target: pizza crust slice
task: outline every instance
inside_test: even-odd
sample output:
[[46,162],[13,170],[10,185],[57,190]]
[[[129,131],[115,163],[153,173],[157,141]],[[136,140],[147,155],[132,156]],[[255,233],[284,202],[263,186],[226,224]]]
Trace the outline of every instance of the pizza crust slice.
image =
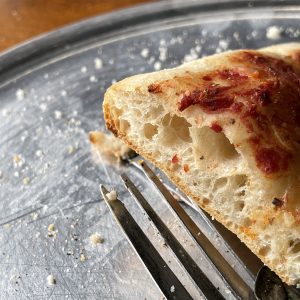
[[237,50],[215,55],[184,64],[176,68],[127,78],[111,86],[106,92],[103,107],[107,127],[130,147],[164,171],[175,184],[198,203],[201,207],[238,236],[261,260],[273,270],[288,284],[297,284],[300,280],[300,71],[300,44],[282,44],[258,50]]

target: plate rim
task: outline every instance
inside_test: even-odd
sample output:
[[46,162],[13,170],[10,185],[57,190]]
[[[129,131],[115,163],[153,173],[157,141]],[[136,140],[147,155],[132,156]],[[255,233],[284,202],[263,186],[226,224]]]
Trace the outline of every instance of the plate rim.
[[[199,10],[204,12],[211,11],[227,11],[244,8],[244,9],[269,7],[286,7],[292,5],[299,7],[299,0],[285,0],[284,2],[275,0],[199,0],[188,0],[184,1],[178,0],[171,0],[169,1],[163,1],[147,3],[94,16],[55,29],[38,35],[30,39],[24,41],[0,53],[0,78],[1,86],[5,86],[7,81],[16,70],[21,67],[26,70],[38,57],[42,57],[46,53],[61,50],[65,51],[71,49],[72,45],[76,45],[81,40],[89,40],[85,35],[97,36],[100,37],[104,30],[116,31],[114,28],[119,24],[124,24],[126,29],[130,24],[136,26],[147,23],[148,20],[156,21],[160,19],[163,14],[169,13],[168,19],[173,19],[177,17],[183,17],[189,12],[197,13]],[[98,34],[95,31],[102,29]]]

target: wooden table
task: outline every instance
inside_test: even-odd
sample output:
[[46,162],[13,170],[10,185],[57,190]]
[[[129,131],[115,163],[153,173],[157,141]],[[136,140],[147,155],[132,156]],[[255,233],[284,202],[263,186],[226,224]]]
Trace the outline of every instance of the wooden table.
[[100,14],[127,7],[148,2],[152,2],[154,0],[0,0],[0,51],[2,51],[37,35],[79,20]]

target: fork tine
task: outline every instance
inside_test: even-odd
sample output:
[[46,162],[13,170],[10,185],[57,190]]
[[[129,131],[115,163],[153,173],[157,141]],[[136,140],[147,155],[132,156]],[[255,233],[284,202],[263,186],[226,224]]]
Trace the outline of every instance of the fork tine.
[[180,263],[184,268],[187,272],[190,277],[196,284],[207,299],[224,299],[218,290],[214,286],[207,277],[197,265],[191,257],[186,251],[164,223],[156,213],[147,201],[128,177],[126,174],[122,174],[121,177],[126,187],[142,209],[144,210],[149,217],[160,233],[172,250],[178,259]]
[[140,165],[146,175],[163,196],[169,205],[170,208],[173,212],[179,219],[189,234],[197,243],[202,249],[212,263],[215,267],[216,271],[218,271],[228,284],[230,289],[234,291],[243,299],[253,299],[253,293],[251,289],[230,265],[209,240],[201,231],[194,221],[191,218],[180,205],[178,202],[160,180],[150,168],[144,161],[140,161]]
[[[106,195],[109,191],[102,185],[100,185],[100,189],[102,196],[120,227],[145,266],[160,289],[167,299],[193,299],[190,295],[154,247],[124,205],[119,199],[113,200],[108,199]],[[174,289],[171,289],[173,285]]]

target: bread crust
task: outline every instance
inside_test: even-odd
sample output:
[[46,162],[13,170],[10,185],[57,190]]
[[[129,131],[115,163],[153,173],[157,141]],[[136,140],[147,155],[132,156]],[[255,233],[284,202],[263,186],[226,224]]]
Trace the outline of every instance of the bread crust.
[[[120,138],[131,148],[165,172],[168,176],[179,188],[196,201],[198,205],[239,237],[260,259],[280,276],[282,280],[289,284],[296,284],[300,278],[300,258],[290,255],[291,249],[280,250],[276,257],[276,247],[272,243],[272,238],[264,244],[261,235],[272,227],[279,228],[281,223],[283,227],[282,239],[285,231],[295,231],[293,238],[297,244],[297,231],[299,232],[299,222],[298,211],[300,207],[298,198],[292,196],[300,191],[292,185],[298,185],[298,175],[299,165],[297,153],[299,153],[298,138],[300,134],[296,123],[298,116],[284,128],[280,126],[273,131],[264,132],[260,127],[258,117],[246,122],[238,115],[231,111],[227,111],[227,101],[222,94],[222,103],[220,111],[209,111],[203,105],[203,96],[192,97],[193,90],[201,90],[197,84],[199,77],[215,75],[220,69],[228,68],[228,61],[234,61],[238,66],[239,73],[225,74],[228,82],[239,82],[239,86],[233,88],[241,93],[240,86],[244,88],[242,79],[235,76],[249,76],[249,70],[254,73],[253,66],[244,60],[238,60],[246,53],[252,60],[253,56],[265,58],[269,61],[263,63],[264,70],[275,61],[283,61],[285,69],[287,64],[298,77],[300,73],[300,44],[288,44],[264,48],[259,51],[247,50],[229,52],[196,61],[171,70],[166,70],[155,73],[134,76],[115,84],[107,90],[103,106],[104,115],[107,128],[115,135]],[[260,192],[266,197],[272,197],[276,191],[281,196],[277,198],[279,205],[272,205],[272,199],[266,200],[262,198],[263,203],[247,210],[246,215],[250,221],[245,225],[234,220],[220,211],[213,205],[215,199],[208,199],[192,189],[185,179],[185,173],[174,171],[173,165],[160,160],[156,152],[140,144],[129,133],[131,124],[120,122],[125,114],[121,106],[125,103],[125,108],[132,104],[138,107],[142,101],[150,102],[155,101],[163,106],[164,110],[172,115],[177,115],[189,121],[193,127],[207,126],[215,132],[223,132],[234,145],[238,153],[243,159],[243,168],[247,168],[251,171],[249,188],[254,194],[257,187],[257,196]],[[248,139],[253,135],[261,136],[259,143],[264,146],[269,144],[268,149],[272,148],[279,153],[276,157],[276,166],[270,166],[270,162],[262,166],[257,161],[256,145],[252,146]],[[265,111],[263,106],[258,108],[258,112],[268,116],[274,115],[278,118],[285,118],[288,123],[289,116],[284,111],[285,99],[279,97],[271,109]],[[292,108],[297,111],[300,100],[298,96],[292,99]],[[290,86],[298,92],[299,77],[288,80],[295,80]],[[264,73],[261,80],[265,82],[272,75]],[[270,247],[275,249],[274,255],[265,255]],[[227,124],[234,118],[234,130]],[[268,126],[278,126],[274,123],[268,123]],[[292,200],[287,201],[287,192]],[[248,97],[243,94],[234,94],[243,97]],[[210,100],[215,94],[209,94]],[[252,105],[247,99],[246,105]],[[273,156],[270,151],[266,155]],[[292,70],[283,69],[288,73]],[[270,101],[275,99],[272,94]],[[252,84],[258,81],[254,78]],[[261,99],[267,99],[266,94]],[[212,167],[209,164],[208,173]],[[274,187],[275,192],[269,192]],[[230,70],[237,70],[237,66]],[[116,105],[116,98],[120,99]],[[297,266],[292,268],[292,263]],[[267,201],[271,201],[268,207]],[[146,120],[139,123],[144,124]],[[238,134],[238,138],[233,137]],[[175,100],[174,95],[178,96]]]

